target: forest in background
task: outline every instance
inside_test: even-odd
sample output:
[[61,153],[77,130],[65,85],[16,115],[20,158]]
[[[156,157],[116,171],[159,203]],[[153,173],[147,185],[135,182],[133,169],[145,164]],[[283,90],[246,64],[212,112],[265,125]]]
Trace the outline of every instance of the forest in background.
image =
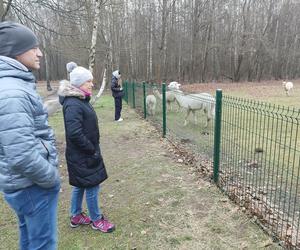
[[41,69],[38,73],[38,79],[50,81],[66,78],[65,64],[70,61],[74,61],[83,66],[90,66],[93,70],[96,80],[100,81],[105,67],[109,73],[116,69],[120,69],[124,79],[161,82],[173,80],[190,83],[199,82],[250,81],[290,79],[298,78],[300,74],[300,0],[294,0],[75,0],[0,0],[0,17],[2,21],[9,20],[20,22],[32,28],[40,38],[40,45],[44,53],[44,59]]

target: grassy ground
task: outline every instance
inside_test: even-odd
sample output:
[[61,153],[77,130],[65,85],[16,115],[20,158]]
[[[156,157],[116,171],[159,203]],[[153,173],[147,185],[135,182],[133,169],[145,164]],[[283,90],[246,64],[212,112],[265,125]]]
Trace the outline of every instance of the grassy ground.
[[[103,234],[92,230],[89,226],[73,229],[69,228],[69,204],[71,187],[69,186],[64,157],[64,133],[62,116],[60,112],[51,117],[50,122],[55,130],[60,152],[62,184],[62,191],[59,202],[59,249],[73,250],[90,249],[258,249],[262,248],[273,249],[279,248],[253,221],[244,214],[221,193],[218,188],[201,178],[192,166],[187,166],[176,162],[173,155],[169,150],[170,146],[151,125],[142,119],[131,109],[124,105],[123,116],[125,121],[121,123],[113,123],[113,104],[112,99],[108,94],[98,102],[95,108],[99,118],[101,137],[101,147],[109,175],[109,179],[103,183],[100,202],[102,210],[116,225],[116,231],[111,234]],[[0,202],[1,249],[17,249],[18,241],[16,218],[1,197]]]

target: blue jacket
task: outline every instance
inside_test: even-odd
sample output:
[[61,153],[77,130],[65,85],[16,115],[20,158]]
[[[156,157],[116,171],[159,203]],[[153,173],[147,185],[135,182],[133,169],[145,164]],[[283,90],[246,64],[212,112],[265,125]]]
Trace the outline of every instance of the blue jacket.
[[33,74],[23,65],[17,61],[11,58],[0,56],[0,190],[5,192],[21,189],[36,184],[44,188],[50,188],[60,183],[58,168],[58,158],[53,131],[49,126],[47,121],[48,117],[47,113],[43,108],[42,100],[36,91],[35,78]]
[[93,108],[89,102],[90,97],[85,97],[82,91],[72,86],[66,80],[60,84],[58,93],[60,97],[60,101],[63,107],[66,141],[66,157],[69,176],[69,183],[74,186],[83,188],[96,186],[102,182],[108,177],[102,156],[99,144],[99,138],[100,136],[97,116]]

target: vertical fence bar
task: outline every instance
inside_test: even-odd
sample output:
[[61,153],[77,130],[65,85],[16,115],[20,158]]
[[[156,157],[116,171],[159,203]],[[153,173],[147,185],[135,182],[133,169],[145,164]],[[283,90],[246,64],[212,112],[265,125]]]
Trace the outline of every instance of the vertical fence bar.
[[219,173],[220,153],[221,133],[221,126],[222,106],[222,90],[220,89],[219,88],[216,92],[216,99],[215,118],[214,145],[214,174],[213,178],[215,183],[218,183],[219,179]]
[[162,109],[163,113],[163,137],[167,136],[166,135],[166,85],[164,82],[162,85],[162,107],[163,111]]
[[143,98],[144,112],[144,119],[146,119],[147,115],[146,100],[146,84],[147,83],[143,82]]
[[135,102],[135,83],[133,80],[132,85],[132,98],[133,96],[132,104],[132,108],[135,108],[136,107]]

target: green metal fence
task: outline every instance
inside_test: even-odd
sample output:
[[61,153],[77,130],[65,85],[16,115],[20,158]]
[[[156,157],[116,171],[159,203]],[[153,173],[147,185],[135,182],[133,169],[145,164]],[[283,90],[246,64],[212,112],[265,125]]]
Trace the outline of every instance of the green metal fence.
[[237,98],[225,96],[222,102],[222,122],[221,143],[220,172],[219,184],[228,194],[233,199],[241,205],[247,208],[261,220],[265,225],[269,229],[290,246],[299,248],[299,219],[300,203],[298,190],[299,186],[300,155],[299,132],[299,110]]
[[[300,176],[300,145],[299,124],[300,110],[293,109],[229,96],[222,96],[222,91],[218,90],[216,94],[216,101],[198,96],[193,96],[196,102],[204,103],[202,108],[195,111],[196,122],[192,116],[187,118],[188,122],[185,126],[184,121],[187,113],[186,109],[178,107],[174,101],[167,105],[168,92],[163,85],[150,84],[133,83],[128,85],[127,89],[136,93],[128,93],[128,104],[133,107],[133,102],[144,113],[144,117],[155,123],[162,132],[163,136],[171,137],[182,145],[188,147],[191,152],[199,153],[209,161],[214,180],[220,188],[226,192],[229,196],[233,200],[256,216],[266,230],[273,233],[277,238],[285,242],[287,246],[294,248],[300,248],[299,226],[300,220],[300,196],[298,192]],[[157,100],[155,116],[146,114],[145,101],[146,95],[154,94]],[[215,105],[214,119],[206,126],[207,113],[204,112],[206,105]],[[167,96],[164,102],[163,95]],[[177,98],[181,98],[179,92]]]

